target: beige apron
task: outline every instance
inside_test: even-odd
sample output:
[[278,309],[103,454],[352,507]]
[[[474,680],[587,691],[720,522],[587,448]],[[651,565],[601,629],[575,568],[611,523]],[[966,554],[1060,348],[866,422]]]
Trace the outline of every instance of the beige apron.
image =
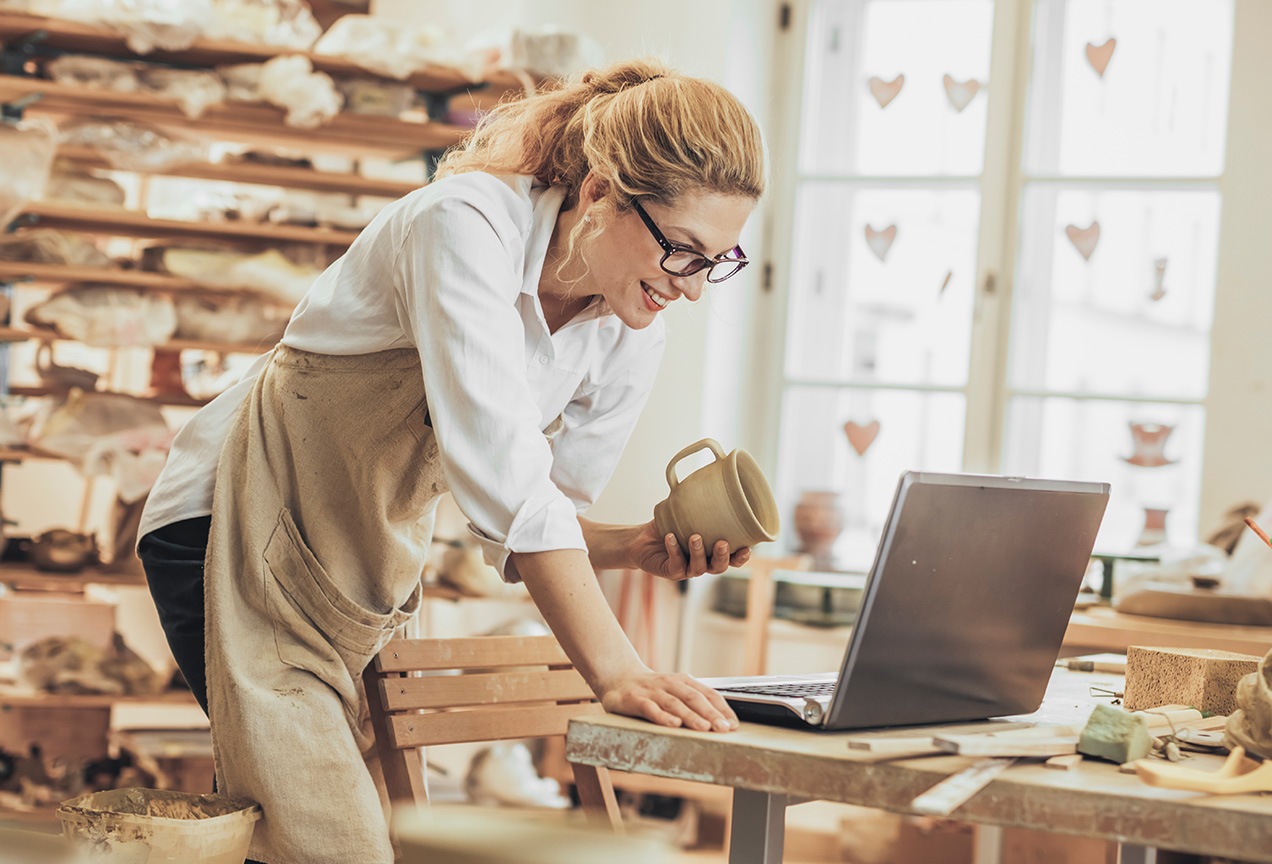
[[279,346],[237,414],[219,460],[205,578],[207,679],[216,766],[221,791],[261,802],[265,818],[257,824],[249,857],[270,864],[389,864],[395,859],[386,820],[387,806],[360,676],[367,662],[420,607],[420,579],[431,537],[436,500],[447,489],[428,415],[419,357],[412,348],[351,356],[319,355]]

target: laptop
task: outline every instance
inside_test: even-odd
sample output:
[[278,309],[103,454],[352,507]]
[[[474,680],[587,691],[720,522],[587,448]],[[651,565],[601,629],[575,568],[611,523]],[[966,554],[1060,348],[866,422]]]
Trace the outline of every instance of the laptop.
[[1044,696],[1108,500],[1109,484],[977,475],[906,472],[901,476],[863,595],[860,609],[839,673],[701,679],[722,694],[742,720],[836,730],[977,720],[1036,712]]

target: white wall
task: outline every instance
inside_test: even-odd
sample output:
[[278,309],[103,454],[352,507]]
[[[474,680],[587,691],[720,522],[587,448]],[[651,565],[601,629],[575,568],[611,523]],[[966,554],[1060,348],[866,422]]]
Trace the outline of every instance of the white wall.
[[1272,233],[1272,158],[1267,143],[1272,127],[1272,57],[1265,48],[1272,37],[1272,4],[1264,0],[1236,0],[1234,27],[1235,34],[1226,161],[1222,189],[1223,199],[1204,458],[1200,532],[1203,536],[1215,528],[1225,510],[1246,499],[1262,504],[1272,493],[1272,261],[1267,250]]

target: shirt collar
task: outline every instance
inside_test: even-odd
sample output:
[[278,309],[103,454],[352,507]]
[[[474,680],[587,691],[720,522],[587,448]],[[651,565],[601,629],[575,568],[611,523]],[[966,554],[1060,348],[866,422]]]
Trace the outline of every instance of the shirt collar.
[[[541,277],[547,250],[557,219],[565,198],[565,191],[562,187],[552,186],[535,181],[530,188],[530,196],[533,210],[532,223],[527,240],[527,251],[526,264],[521,293],[537,298],[538,284]],[[603,297],[598,295],[569,323],[576,323],[613,314],[611,307]]]

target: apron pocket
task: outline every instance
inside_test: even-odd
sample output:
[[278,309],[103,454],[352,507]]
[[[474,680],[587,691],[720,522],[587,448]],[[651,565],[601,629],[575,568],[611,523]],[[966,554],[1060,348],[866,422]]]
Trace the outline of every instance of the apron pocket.
[[368,661],[387,641],[406,616],[401,610],[382,615],[361,607],[342,593],[305,543],[288,510],[284,507],[264,552],[266,603],[272,623],[279,659],[285,664],[308,671],[335,689],[347,706],[356,712],[359,700],[356,680]]

